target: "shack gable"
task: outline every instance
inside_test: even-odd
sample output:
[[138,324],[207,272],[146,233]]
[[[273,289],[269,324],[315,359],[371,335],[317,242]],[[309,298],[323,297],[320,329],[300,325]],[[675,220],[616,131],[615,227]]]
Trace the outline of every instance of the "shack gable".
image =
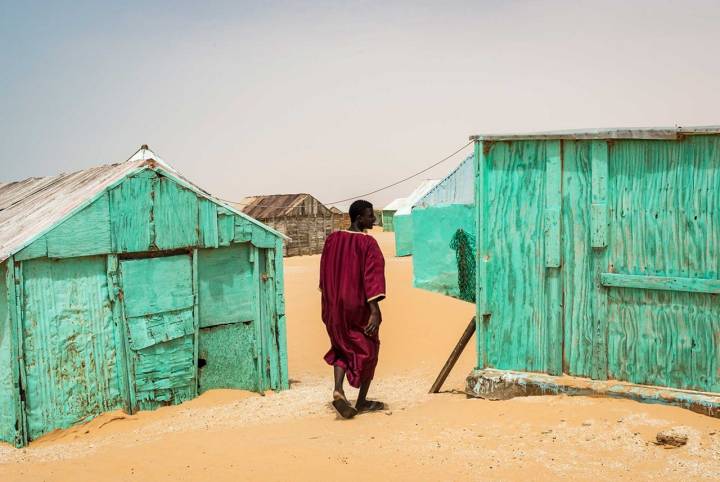
[[273,248],[280,235],[208,199],[200,197],[194,192],[163,173],[152,169],[145,169],[123,179],[116,185],[99,194],[96,199],[76,213],[69,216],[16,254],[17,261],[41,257],[62,258],[108,254],[153,251],[195,247],[199,248],[225,246],[233,242],[250,242],[258,247]]
[[283,235],[218,200],[185,179],[168,165],[155,161],[152,157],[46,178],[33,179],[0,185],[0,262],[15,253],[17,261],[46,256],[55,258],[174,249],[186,247],[213,247],[229,245],[232,241],[241,242],[249,241],[259,247],[272,247]]

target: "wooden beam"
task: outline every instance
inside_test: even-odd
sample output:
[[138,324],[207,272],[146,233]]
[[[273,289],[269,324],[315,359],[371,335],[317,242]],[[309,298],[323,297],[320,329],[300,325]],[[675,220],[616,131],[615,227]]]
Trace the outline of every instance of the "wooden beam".
[[429,393],[438,393],[444,382],[459,358],[470,339],[476,330],[476,319],[473,317],[451,353],[449,357],[432,386]]
[[720,294],[720,280],[711,279],[673,277],[619,274],[614,273],[601,273],[601,284],[606,287],[629,288],[683,292],[700,293]]

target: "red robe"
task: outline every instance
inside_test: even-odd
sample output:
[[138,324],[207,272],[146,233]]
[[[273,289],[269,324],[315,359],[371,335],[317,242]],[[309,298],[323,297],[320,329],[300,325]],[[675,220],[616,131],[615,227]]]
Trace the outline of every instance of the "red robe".
[[324,359],[328,364],[345,369],[350,385],[357,388],[364,382],[372,379],[378,359],[379,343],[377,332],[371,336],[365,335],[363,330],[366,326],[370,317],[369,301],[383,299],[385,294],[384,258],[376,240],[371,236],[362,232],[339,231],[331,234],[326,239],[321,259],[320,272],[320,289],[322,293],[322,318],[330,338],[331,347]]

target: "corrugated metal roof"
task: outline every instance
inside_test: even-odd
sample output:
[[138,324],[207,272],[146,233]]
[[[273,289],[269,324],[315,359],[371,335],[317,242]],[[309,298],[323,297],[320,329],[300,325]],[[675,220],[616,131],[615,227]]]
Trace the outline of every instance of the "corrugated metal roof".
[[267,219],[275,217],[309,215],[314,213],[305,213],[304,206],[306,201],[311,200],[321,215],[330,215],[331,211],[318,200],[309,194],[305,193],[299,193],[297,194],[282,194],[268,195],[248,196],[236,205],[241,211],[250,216],[260,219]]
[[676,140],[686,135],[720,134],[720,124],[711,126],[677,127],[658,127],[636,128],[628,127],[570,130],[565,130],[529,133],[485,134],[470,136],[470,140],[485,140],[492,141],[515,140],[572,139],[617,139]]
[[445,204],[472,204],[475,202],[474,195],[475,191],[474,164],[474,155],[472,154],[465,159],[450,173],[420,199],[414,206],[427,206]]
[[399,208],[403,206],[404,203],[406,198],[397,198],[391,202],[383,208],[383,211],[395,211]]
[[428,192],[437,185],[441,181],[436,179],[437,180],[425,180],[408,196],[404,200],[401,207],[398,208],[395,215],[409,215],[413,206]]
[[144,169],[153,169],[173,178],[184,186],[277,235],[285,238],[287,237],[242,213],[226,203],[212,196],[185,178],[156,155],[150,149],[142,148],[132,157],[123,163],[103,165],[72,173],[40,178],[31,178],[20,181],[0,184],[0,263],[44,234],[61,221],[83,208],[104,192],[108,188],[118,183],[127,176]]

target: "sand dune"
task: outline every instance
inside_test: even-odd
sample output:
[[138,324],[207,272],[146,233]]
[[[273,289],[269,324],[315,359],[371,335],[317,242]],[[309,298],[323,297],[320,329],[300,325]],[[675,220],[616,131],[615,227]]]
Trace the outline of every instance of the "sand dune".
[[[23,450],[0,444],[0,480],[61,480],[84,481],[113,480],[318,480],[322,479],[441,480],[589,480],[598,478],[643,480],[664,477],[716,480],[720,470],[720,421],[681,409],[622,400],[561,397],[535,397],[496,402],[468,399],[457,393],[474,362],[472,346],[464,354],[440,395],[427,395],[430,384],[473,313],[473,305],[411,288],[411,258],[393,258],[391,233],[375,233],[387,256],[388,298],[382,302],[381,355],[372,397],[389,402],[388,412],[362,415],[351,421],[338,420],[328,403],[331,391],[331,371],[321,358],[329,346],[320,316],[317,276],[319,256],[286,259],[289,356],[292,390],[262,395],[230,390],[215,390],[185,404],[130,416],[117,412],[103,415],[84,425],[47,435]],[[659,430],[682,425],[690,435],[688,446],[670,450],[652,444]]]

